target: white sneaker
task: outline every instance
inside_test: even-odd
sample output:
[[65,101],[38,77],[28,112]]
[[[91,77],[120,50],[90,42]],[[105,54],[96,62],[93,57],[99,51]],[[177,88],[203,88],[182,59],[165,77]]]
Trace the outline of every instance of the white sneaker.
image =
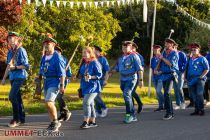
[[180,109],[184,109],[183,110],[186,108],[185,103],[181,103],[180,105]]
[[180,106],[176,105],[172,108],[174,108],[174,110],[176,110],[180,109]]
[[208,101],[207,103],[206,101],[206,106],[210,106],[210,101]]
[[102,112],[101,117],[106,117],[108,113],[108,108],[104,109],[102,109]]

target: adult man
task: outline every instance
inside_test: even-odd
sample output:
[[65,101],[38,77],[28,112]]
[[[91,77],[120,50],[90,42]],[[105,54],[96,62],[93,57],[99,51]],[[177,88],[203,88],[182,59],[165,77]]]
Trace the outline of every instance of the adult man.
[[51,122],[47,129],[48,130],[53,132],[58,131],[58,129],[61,125],[57,118],[57,112],[56,107],[54,102],[57,97],[58,94],[60,94],[64,93],[64,83],[66,74],[65,67],[65,63],[61,55],[57,53],[54,49],[57,44],[57,41],[54,39],[50,37],[47,37],[43,42],[43,47],[45,47],[45,55],[42,57],[40,65],[40,73],[44,78],[44,91],[45,101],[47,108],[49,116]]
[[[11,84],[11,88],[9,96],[9,100],[10,100],[12,104],[13,114],[13,118],[8,125],[10,127],[15,127],[20,125],[21,124],[25,123],[25,115],[24,108],[21,96],[20,87],[21,87],[28,76],[28,74],[26,70],[29,69],[28,57],[27,54],[26,50],[22,47],[22,39],[20,34],[16,32],[9,32],[8,35],[8,42],[11,47],[12,48],[8,50],[7,61],[6,60],[7,65],[7,69],[9,72],[9,77]],[[5,75],[2,81],[2,84],[5,84],[5,80],[7,76],[7,72],[5,72]]]
[[[135,112],[133,103],[132,98],[132,94],[137,82],[138,79],[139,81],[139,86],[140,88],[143,87],[143,70],[140,59],[139,58],[132,50],[132,45],[133,45],[130,41],[126,41],[122,43],[122,46],[123,56],[119,58],[116,66],[115,67],[115,71],[119,72],[121,77],[120,78],[120,86],[123,93],[126,109],[126,115],[124,121],[126,123],[130,123],[136,121],[137,121],[137,119],[135,115]],[[139,74],[139,78],[137,78],[137,73]]]
[[206,75],[207,74],[209,70],[209,66],[208,62],[206,58],[200,55],[200,50],[201,46],[200,45],[196,43],[191,43],[193,44],[190,44],[192,55],[192,56],[189,60],[189,64],[187,72],[187,79],[189,90],[195,104],[195,108],[194,112],[189,115],[198,115],[202,116],[205,114],[204,109],[204,99],[203,94],[205,82],[207,78]]
[[[58,94],[57,99],[59,106],[60,112],[60,116],[58,118],[59,121],[68,121],[70,119],[71,113],[68,108],[63,98],[63,93],[59,93],[61,94]],[[65,87],[69,84],[70,80],[69,79],[72,75],[72,73],[70,67],[69,65],[66,71],[66,76],[64,84],[64,88],[67,88]],[[62,54],[62,50],[58,45],[55,47],[55,51],[57,51],[61,56]],[[65,67],[67,67],[68,61],[66,57],[62,56],[65,62]]]
[[177,71],[178,77],[178,83],[174,82],[173,84],[175,93],[176,101],[176,105],[174,107],[175,110],[180,109],[185,109],[184,93],[183,90],[184,78],[184,74],[187,64],[187,57],[185,53],[181,51],[178,50],[178,44],[175,44],[174,46],[174,50],[178,53],[179,57],[178,63],[179,69],[179,71]]
[[[159,64],[154,72],[154,74],[157,74],[162,73],[162,77],[161,78],[163,82],[164,96],[165,102],[164,106],[165,104],[166,113],[164,117],[163,116],[163,120],[169,120],[174,118],[173,108],[172,103],[170,96],[170,90],[171,92],[173,82],[177,82],[177,72],[179,68],[178,67],[178,54],[177,52],[173,50],[173,48],[176,43],[173,39],[166,39],[165,42],[165,50],[163,54],[164,55],[160,55],[160,61],[161,59],[160,66]],[[159,71],[160,69],[160,73]]]
[[[97,58],[97,59],[101,65],[102,69],[102,74],[103,72],[102,78],[100,80],[101,87],[103,90],[103,88],[107,83],[108,77],[109,79],[109,73],[108,75],[109,69],[109,64],[106,58],[107,57],[102,56],[101,51],[102,53],[102,49],[98,46],[94,45],[94,52]],[[98,117],[106,117],[107,115],[108,109],[103,101],[101,97],[101,93],[97,94],[97,95],[95,99],[96,111],[97,118]]]

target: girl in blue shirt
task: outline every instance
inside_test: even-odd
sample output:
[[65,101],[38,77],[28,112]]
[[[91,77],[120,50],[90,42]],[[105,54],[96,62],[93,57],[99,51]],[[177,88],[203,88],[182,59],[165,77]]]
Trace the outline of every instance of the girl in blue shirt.
[[97,125],[95,121],[96,115],[94,105],[94,100],[98,93],[99,94],[101,91],[101,87],[100,80],[102,76],[102,68],[100,64],[97,60],[93,50],[91,47],[86,47],[88,48],[84,48],[82,54],[83,58],[83,62],[79,70],[79,77],[81,77],[80,86],[84,97],[83,102],[84,120],[81,126],[79,127],[84,129],[86,128],[95,127],[97,126]]

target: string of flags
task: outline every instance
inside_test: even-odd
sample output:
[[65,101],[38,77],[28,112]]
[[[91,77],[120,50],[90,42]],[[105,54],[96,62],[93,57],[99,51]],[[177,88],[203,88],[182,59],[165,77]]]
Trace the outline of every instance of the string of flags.
[[194,22],[200,26],[205,27],[209,29],[210,29],[210,24],[204,22],[199,20],[199,19],[196,18],[191,15],[187,12],[181,7],[176,3],[176,6],[179,11],[184,15],[188,17],[193,21],[196,21]]
[[[79,2],[72,1],[68,1],[52,0],[27,0],[26,4],[27,3],[29,5],[33,2],[35,2],[36,6],[40,6],[43,5],[44,7],[48,4],[50,4],[51,8],[52,6],[56,6],[58,7],[63,6],[65,7],[70,6],[70,8],[74,8],[75,6],[79,8],[80,7],[82,7],[86,9],[88,7],[96,7],[94,8],[102,7],[106,7],[104,6],[108,7],[113,6],[117,5],[115,6],[120,6],[133,4],[137,4],[144,3],[142,2],[147,0],[116,0],[106,1],[108,0],[102,1],[77,1]],[[19,0],[20,4],[22,3],[22,0]]]

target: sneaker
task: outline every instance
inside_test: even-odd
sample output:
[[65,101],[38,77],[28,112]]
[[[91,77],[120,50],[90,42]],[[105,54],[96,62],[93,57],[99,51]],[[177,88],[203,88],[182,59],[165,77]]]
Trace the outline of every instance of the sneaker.
[[164,110],[164,108],[158,108],[153,111],[155,112],[159,112]]
[[108,113],[108,108],[104,109],[102,109],[102,113],[101,113],[100,117],[106,117]]
[[199,114],[200,116],[204,116],[205,115],[205,111],[203,110],[198,112],[200,113]]
[[59,128],[61,125],[62,124],[58,121],[55,121],[51,122],[47,129],[49,131],[53,132],[57,132]]
[[66,113],[61,113],[59,117],[58,116],[58,121],[61,121],[59,122],[64,121],[65,117],[66,117]]
[[174,119],[174,115],[168,114],[166,114],[163,118],[163,120],[169,120]]
[[130,123],[134,120],[133,116],[129,115],[131,114],[126,114],[124,121],[124,122],[128,124],[129,123]]
[[95,123],[91,122],[88,124],[90,128],[97,127],[99,126]]
[[195,104],[191,103],[186,107],[189,108],[194,107],[194,105]]
[[176,110],[180,109],[180,106],[176,105],[172,108],[174,108],[174,110]]
[[199,111],[195,111],[189,115],[194,116],[199,115]]
[[20,122],[17,122],[17,121],[13,119],[13,121],[12,119],[8,125],[8,127],[14,128],[15,127],[19,126],[20,124]]
[[67,112],[64,118],[64,121],[68,121],[70,118],[72,113],[71,112]]
[[138,114],[142,112],[143,108],[143,105],[141,103],[139,106],[138,104],[138,108],[137,112]]
[[181,103],[180,105],[180,109],[184,109],[182,110],[186,109],[185,103]]
[[90,127],[89,125],[85,120],[80,127],[80,128],[85,129],[91,128]]
[[133,118],[132,122],[134,122],[138,121],[137,117],[135,116],[133,116]]
[[205,102],[207,103],[204,105],[209,106],[210,106],[210,101],[207,101],[209,102]]

